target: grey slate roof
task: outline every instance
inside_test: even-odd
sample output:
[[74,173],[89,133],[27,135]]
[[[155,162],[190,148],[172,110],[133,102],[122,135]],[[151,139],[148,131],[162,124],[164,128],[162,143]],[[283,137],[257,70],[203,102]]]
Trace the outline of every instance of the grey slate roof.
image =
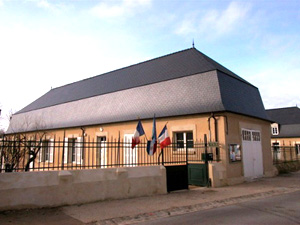
[[273,138],[288,137],[300,137],[300,109],[297,107],[288,107],[286,108],[270,109],[266,111],[269,117],[275,122],[279,124],[279,135],[272,135]]
[[200,52],[192,48],[122,69],[60,87],[52,90],[14,115],[7,133],[36,130],[36,122],[45,129],[49,129],[82,126],[135,120],[139,117],[143,119],[152,118],[154,113],[159,117],[164,117],[226,111],[247,115],[265,120],[269,120],[263,105],[258,89]]
[[249,84],[248,82],[243,79],[208,57],[194,48],[192,48],[154,59],[134,65],[110,72],[53,89],[41,97],[18,112],[16,113],[21,113],[33,110],[68,102],[95,96],[114,92],[131,88],[168,80],[196,74],[215,70],[219,70],[229,75]]
[[286,108],[270,109],[266,110],[267,113],[269,117],[277,123],[282,125],[293,124],[300,124],[300,109],[297,107],[288,107]]

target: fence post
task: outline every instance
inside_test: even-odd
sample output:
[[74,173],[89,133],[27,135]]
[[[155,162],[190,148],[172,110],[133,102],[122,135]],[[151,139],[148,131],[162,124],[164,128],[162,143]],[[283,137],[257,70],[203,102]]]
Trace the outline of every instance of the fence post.
[[161,149],[161,153],[163,154],[161,154],[162,158],[162,164],[164,167],[164,149],[165,148]]
[[207,147],[208,145],[207,140],[207,136],[208,135],[204,134],[204,139],[205,155],[205,162],[206,174],[207,182],[207,186],[209,186],[209,180],[208,165],[208,156]]
[[187,143],[188,142],[184,143],[185,147],[186,159],[186,165],[188,165],[188,148]]
[[290,155],[290,160],[288,161],[293,161],[293,156],[291,143],[290,141],[290,149],[289,147]]
[[5,136],[3,134],[2,140],[2,144],[0,152],[0,158],[1,156],[0,161],[0,173],[2,173],[3,165],[3,153],[4,149],[3,151],[4,147],[4,140]]
[[65,146],[65,130],[64,132],[63,143],[62,156],[62,166],[61,167],[63,171],[64,169],[64,160]]

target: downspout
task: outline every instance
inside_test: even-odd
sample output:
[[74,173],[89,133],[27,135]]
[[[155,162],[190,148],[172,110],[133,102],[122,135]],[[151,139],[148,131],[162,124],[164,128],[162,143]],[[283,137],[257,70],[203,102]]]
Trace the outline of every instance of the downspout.
[[[211,133],[210,120],[213,119],[214,119],[214,123],[215,135],[214,133],[215,138],[215,142],[218,142],[218,128],[217,119],[215,117],[214,113],[211,113],[211,115],[208,119],[209,137],[211,143]],[[220,159],[219,153],[219,149],[220,148],[216,147],[216,153],[217,161],[221,160]]]

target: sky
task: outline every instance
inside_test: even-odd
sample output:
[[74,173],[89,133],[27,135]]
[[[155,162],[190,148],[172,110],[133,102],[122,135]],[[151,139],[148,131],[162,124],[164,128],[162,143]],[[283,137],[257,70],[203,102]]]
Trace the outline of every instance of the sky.
[[300,0],[261,0],[257,1],[197,0],[60,0],[0,0],[0,107],[2,111],[0,125],[2,129],[7,127],[7,114],[20,110],[53,88],[171,53],[192,47],[193,40],[197,49],[248,81],[258,88],[266,109],[300,105],[300,28]]

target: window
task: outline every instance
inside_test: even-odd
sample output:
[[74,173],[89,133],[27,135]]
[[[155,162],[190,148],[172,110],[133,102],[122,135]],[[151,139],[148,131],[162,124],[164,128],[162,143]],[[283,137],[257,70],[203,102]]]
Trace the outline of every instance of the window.
[[75,162],[76,157],[76,153],[75,149],[76,145],[76,138],[68,138],[68,163]]
[[42,140],[41,156],[41,157],[40,161],[43,162],[49,161],[50,157],[50,147],[49,149],[50,145],[49,140],[44,140],[43,142]]
[[277,160],[276,161],[281,159],[280,145],[279,142],[273,142],[272,144],[273,152],[272,150],[273,156],[273,160]]
[[105,153],[106,147],[106,137],[104,136],[97,136],[97,141],[96,146],[97,144],[96,149],[97,149],[96,154],[96,162],[97,166],[100,165],[101,167],[106,164],[106,151]]
[[242,130],[242,139],[245,141],[251,141],[251,131],[246,130]]
[[82,164],[84,160],[84,153],[83,149],[84,139],[81,137],[73,137],[69,138],[67,137],[65,138],[64,147],[64,155],[63,159],[64,163],[71,163]]
[[192,131],[187,131],[189,132],[176,132],[175,135],[176,144],[177,150],[185,150],[186,147],[188,150],[192,150],[194,148],[193,133]]
[[277,127],[273,127],[272,130],[272,135],[278,135],[278,128]]
[[255,141],[260,141],[260,132],[253,131],[252,134],[252,140]]
[[300,144],[295,144],[295,148],[296,154],[300,154]]
[[272,135],[278,135],[279,133],[278,124],[277,123],[273,123],[272,125],[271,123],[271,131]]

